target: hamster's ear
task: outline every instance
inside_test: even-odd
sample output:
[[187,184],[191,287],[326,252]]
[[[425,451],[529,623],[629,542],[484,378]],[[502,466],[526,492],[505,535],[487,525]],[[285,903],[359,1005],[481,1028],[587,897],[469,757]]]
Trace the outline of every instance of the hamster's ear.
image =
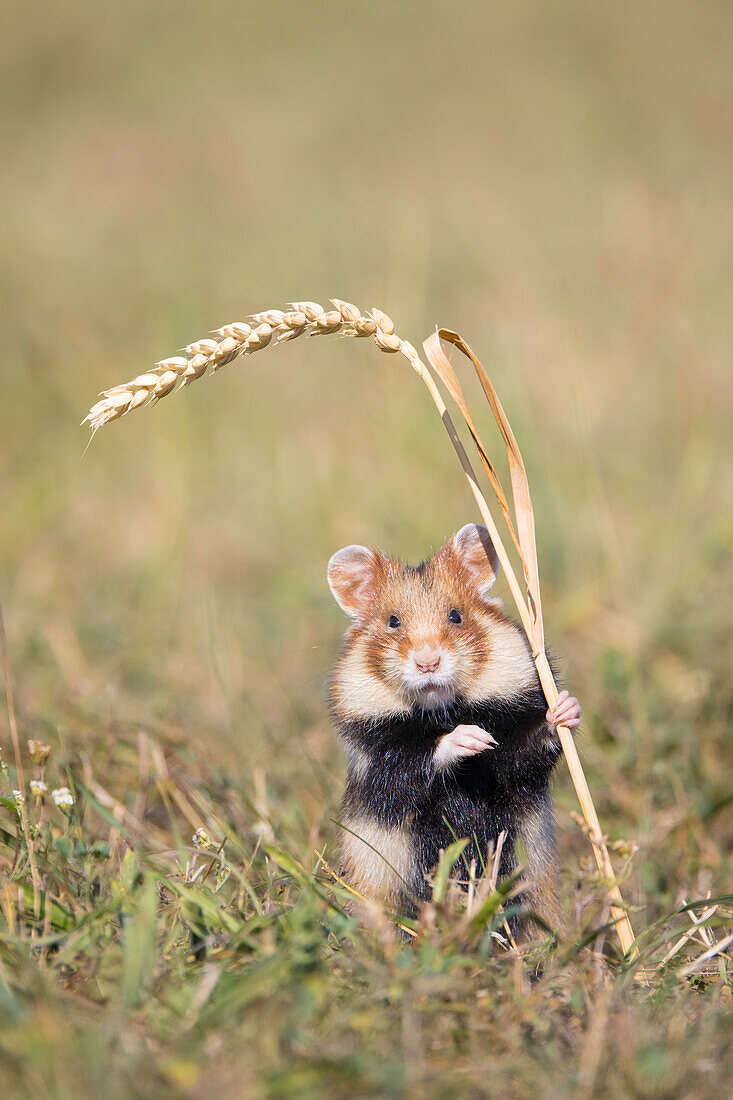
[[481,597],[486,597],[496,579],[498,568],[498,558],[489,534],[485,527],[473,523],[465,526],[453,536],[449,543],[454,554],[458,559],[466,579]]
[[367,618],[373,606],[379,580],[383,573],[384,560],[377,550],[359,545],[350,545],[336,552],[329,561],[327,571],[328,582],[332,593],[339,606],[351,617],[357,620]]

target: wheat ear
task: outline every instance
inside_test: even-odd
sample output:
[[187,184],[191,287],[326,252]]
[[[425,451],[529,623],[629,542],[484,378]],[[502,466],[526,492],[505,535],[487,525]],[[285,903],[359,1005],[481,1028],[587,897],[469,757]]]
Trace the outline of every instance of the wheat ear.
[[211,337],[189,344],[181,355],[162,360],[151,370],[124,384],[115,386],[100,395],[102,399],[93,406],[83,421],[90,424],[93,432],[133,410],[150,402],[154,402],[204,376],[209,370],[213,373],[240,356],[253,353],[271,345],[276,345],[303,335],[312,336],[336,334],[355,337],[372,337],[380,351],[395,353],[405,350],[405,342],[396,336],[392,319],[376,307],[365,314],[356,306],[340,299],[331,299],[332,309],[326,310],[318,303],[307,301],[291,303],[287,310],[270,310],[253,315],[248,322],[234,322],[215,330]]

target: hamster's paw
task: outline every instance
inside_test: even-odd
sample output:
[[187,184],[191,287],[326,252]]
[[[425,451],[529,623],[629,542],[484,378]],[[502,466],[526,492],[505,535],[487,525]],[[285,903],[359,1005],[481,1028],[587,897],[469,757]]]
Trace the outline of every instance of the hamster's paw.
[[559,693],[557,703],[554,710],[547,712],[547,721],[554,727],[561,725],[569,729],[574,729],[579,725],[581,717],[581,706],[577,699],[569,695],[568,691],[564,690]]
[[434,752],[433,762],[438,769],[448,767],[462,760],[476,755],[497,745],[498,741],[489,733],[477,725],[459,725],[449,733],[444,735],[439,741]]

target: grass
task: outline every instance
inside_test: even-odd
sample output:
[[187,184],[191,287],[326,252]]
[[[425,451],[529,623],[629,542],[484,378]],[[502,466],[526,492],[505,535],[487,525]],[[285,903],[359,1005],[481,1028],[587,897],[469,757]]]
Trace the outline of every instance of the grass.
[[[424,913],[414,945],[363,931],[345,911],[347,896],[320,857],[334,833],[314,798],[309,806],[295,804],[277,785],[206,768],[180,737],[152,735],[118,723],[86,740],[72,758],[55,748],[43,772],[49,784],[68,783],[77,801],[67,813],[36,802],[30,810],[44,888],[38,933],[33,938],[33,892],[15,829],[2,828],[2,851],[20,850],[1,897],[4,920],[0,940],[4,1072],[13,1094],[208,1095],[398,1095],[429,1086],[433,1095],[480,1092],[487,1079],[507,1084],[516,1076],[517,1095],[552,1081],[555,1094],[591,1094],[600,1084],[609,1095],[692,1095],[724,1090],[731,982],[722,956],[685,979],[681,963],[705,948],[694,940],[642,991],[628,971],[603,961],[603,941],[613,957],[613,941],[601,930],[602,914],[583,918],[583,934],[570,943],[543,942],[525,960],[497,945],[506,894],[495,894],[466,921],[462,897],[439,890],[441,900]],[[658,962],[667,945],[690,928],[690,911],[671,914],[642,938],[642,962]],[[731,915],[730,898],[705,923],[715,934]],[[578,899],[592,906],[593,884],[580,875]]]
[[[36,847],[49,904],[45,941],[30,943],[33,900],[13,806],[0,808],[0,1069],[9,1096],[354,1095],[722,1096],[730,1071],[730,976],[721,963],[685,978],[680,971],[706,949],[700,937],[684,945],[648,992],[632,983],[603,924],[588,842],[572,819],[576,797],[561,765],[555,785],[566,903],[587,950],[546,946],[541,979],[496,946],[485,927],[456,941],[457,901],[448,896],[417,945],[387,945],[354,929],[316,851],[332,863],[343,766],[325,716],[324,687],[343,624],[325,584],[325,562],[338,545],[369,541],[414,561],[475,515],[438,422],[410,371],[357,342],[313,341],[227,367],[205,385],[108,427],[81,461],[87,434],[77,426],[98,389],[138,373],[211,325],[305,293],[382,305],[416,345],[436,322],[461,330],[491,372],[522,448],[534,494],[547,636],[584,708],[583,763],[629,904],[647,962],[657,962],[692,923],[680,904],[731,893],[731,504],[730,263],[730,15],[723,6],[542,4],[387,6],[296,11],[291,5],[110,4],[102,15],[83,0],[52,13],[13,6],[0,75],[8,149],[0,180],[6,222],[0,247],[3,353],[0,413],[0,584],[21,739],[49,742],[48,787],[73,786],[78,800],[69,819],[48,802]],[[228,880],[184,883],[197,827],[224,844]],[[709,921],[717,940],[731,927],[728,902]],[[15,785],[10,739],[0,717],[0,745]]]

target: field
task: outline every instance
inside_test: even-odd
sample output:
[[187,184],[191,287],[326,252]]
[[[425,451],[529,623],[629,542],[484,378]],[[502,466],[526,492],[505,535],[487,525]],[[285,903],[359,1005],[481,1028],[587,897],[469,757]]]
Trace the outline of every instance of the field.
[[[733,11],[725,4],[439,3],[305,5],[73,0],[38,12],[13,0],[2,18],[0,313],[3,334],[0,470],[0,593],[40,887],[36,892],[11,791],[19,786],[5,697],[0,705],[0,1077],[6,1097],[370,1097],[375,1096],[722,1097],[733,1072],[731,950],[696,964],[706,948],[733,932],[732,586],[733,468],[731,461]],[[363,541],[415,562],[477,514],[429,397],[403,360],[378,354],[369,341],[301,340],[244,360],[100,431],[90,447],[79,423],[100,390],[128,379],[217,326],[293,300],[337,297],[386,310],[416,347],[437,323],[459,330],[479,353],[500,393],[525,456],[535,503],[547,634],[584,712],[580,751],[647,967],[655,968],[703,911],[710,916],[644,988],[620,959],[565,764],[554,782],[569,940],[547,939],[524,960],[501,945],[500,894],[476,921],[453,892],[426,911],[414,943],[364,932],[348,916],[334,870],[344,764],[327,721],[325,689],[345,621],[326,588],[325,563],[337,547]],[[42,778],[50,788],[70,787],[76,800],[69,812],[31,797],[27,781]],[[501,445],[486,411],[481,424],[503,471]],[[33,763],[27,740],[51,746],[46,764]],[[479,391],[465,375],[471,405],[481,410]],[[202,828],[213,847],[192,844]]]

